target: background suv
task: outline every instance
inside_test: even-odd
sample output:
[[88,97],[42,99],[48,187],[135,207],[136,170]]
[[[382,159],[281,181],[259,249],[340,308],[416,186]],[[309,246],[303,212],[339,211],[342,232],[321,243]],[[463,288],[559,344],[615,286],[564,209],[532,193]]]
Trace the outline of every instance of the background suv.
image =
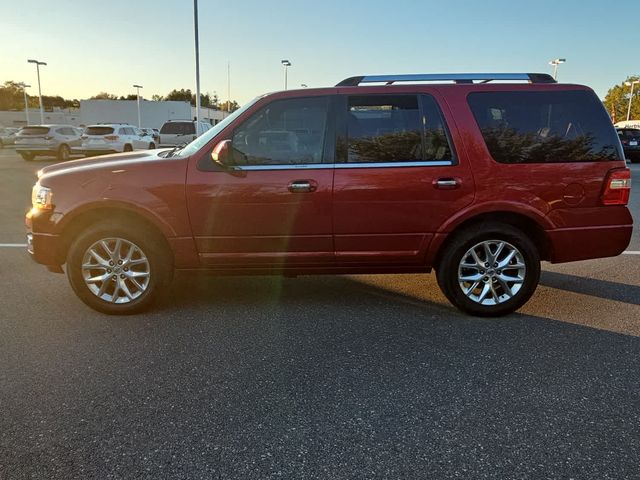
[[206,122],[200,122],[185,120],[169,120],[163,124],[160,130],[160,147],[174,146],[188,143],[195,139],[211,128],[211,125]]
[[628,159],[633,163],[640,161],[640,129],[620,128],[622,129],[617,129],[618,134],[624,150],[625,156]]
[[156,146],[152,138],[146,135],[135,126],[127,124],[99,124],[87,126],[82,137],[82,141],[81,148],[82,152],[88,155],[96,155],[146,149],[152,149]]
[[73,290],[89,306],[106,313],[134,313],[147,307],[170,282],[174,269],[200,269],[222,274],[410,273],[435,270],[439,286],[451,303],[467,313],[480,316],[502,315],[518,309],[531,297],[539,281],[542,260],[556,263],[619,255],[629,245],[633,221],[627,205],[630,193],[630,176],[616,132],[600,100],[588,86],[558,84],[547,74],[429,74],[352,77],[334,87],[285,91],[259,97],[183,148],[91,159],[42,169],[32,193],[33,207],[27,215],[28,247],[35,260],[59,272],[63,263]]
[[35,125],[21,128],[16,135],[15,140],[16,151],[27,161],[33,160],[37,156],[56,156],[58,161],[65,161],[69,159],[72,151],[81,145],[81,137],[79,131],[74,127],[70,125]]

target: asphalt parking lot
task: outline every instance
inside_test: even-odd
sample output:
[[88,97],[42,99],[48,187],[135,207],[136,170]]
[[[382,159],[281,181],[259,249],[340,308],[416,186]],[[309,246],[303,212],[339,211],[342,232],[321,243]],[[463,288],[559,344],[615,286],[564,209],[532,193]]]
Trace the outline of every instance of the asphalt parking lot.
[[[109,317],[92,311],[75,297],[65,278],[31,262],[23,248],[9,245],[24,243],[23,214],[28,209],[35,172],[49,161],[25,162],[9,149],[0,150],[0,441],[0,479],[145,478],[342,479],[371,478],[640,479],[640,235],[637,228],[627,254],[620,257],[560,265],[544,264],[541,284],[531,301],[518,313],[497,320],[464,317],[447,303],[431,275],[329,276],[288,279],[267,277],[225,278],[178,275],[170,294],[150,313],[132,317]],[[640,219],[640,165],[632,165],[635,184],[630,205],[637,223]]]

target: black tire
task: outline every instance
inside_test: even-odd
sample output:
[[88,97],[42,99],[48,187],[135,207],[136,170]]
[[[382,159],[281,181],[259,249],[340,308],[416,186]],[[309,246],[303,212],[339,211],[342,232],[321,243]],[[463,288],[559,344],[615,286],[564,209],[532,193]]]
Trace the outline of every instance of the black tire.
[[[126,315],[139,313],[150,307],[161,294],[172,278],[173,268],[172,258],[160,234],[122,221],[118,220],[98,223],[81,232],[69,248],[67,257],[66,273],[74,291],[82,301],[90,307],[100,312],[115,315]],[[83,270],[82,264],[88,261],[100,263],[95,257],[88,256],[89,249],[94,247],[102,240],[106,240],[109,248],[115,250],[115,239],[122,239],[125,250],[128,242],[138,248],[143,255],[133,257],[133,262],[139,261],[137,266],[132,265],[125,272],[126,258],[123,266],[118,266],[116,259],[123,257],[103,255],[104,250],[99,251],[102,257],[113,265],[97,266],[95,270]],[[92,291],[85,280],[83,272],[92,278],[103,275],[110,277],[104,281],[92,283],[94,290],[107,283],[103,296],[112,298],[100,298],[100,292]],[[142,273],[148,273],[148,279],[135,278],[139,284],[146,285],[144,289],[137,289],[128,276],[139,272],[142,267]],[[124,284],[128,292],[140,295],[131,298],[127,296],[126,303],[113,303],[124,296]],[[139,266],[141,257],[143,266]]]
[[124,147],[123,152],[129,152],[133,151],[133,149],[131,145],[130,144],[126,144]]
[[35,157],[36,156],[32,153],[28,152],[21,152],[20,154],[25,161],[33,161]]
[[62,144],[58,149],[57,155],[57,159],[59,162],[68,161],[70,158],[70,149],[66,144]]
[[149,145],[149,150],[152,150],[156,148],[156,147],[155,143],[151,142]]
[[[473,226],[455,235],[446,246],[436,268],[437,280],[442,291],[452,304],[462,311],[475,316],[486,317],[502,316],[514,312],[528,301],[538,285],[540,274],[540,258],[538,250],[532,241],[520,230],[510,225],[492,222]],[[492,244],[495,248],[492,254],[496,252],[499,243],[504,243],[503,250],[496,258],[496,262],[486,267],[487,263],[481,265],[482,270],[474,267],[468,268],[461,265],[464,256],[467,263],[472,256],[466,256],[473,247],[484,243],[486,241],[491,253]],[[518,252],[507,267],[496,267],[512,249]],[[482,278],[469,281],[463,285],[468,287],[470,295],[466,294],[459,282],[459,274],[464,278],[479,276]],[[501,279],[514,278],[519,275],[523,275],[523,281],[502,287]],[[489,288],[493,298],[482,299],[483,288]],[[482,250],[475,250],[483,263],[487,259]],[[511,296],[506,291],[518,288]],[[484,304],[484,302],[496,302],[493,304]],[[523,271],[519,265],[524,265]]]

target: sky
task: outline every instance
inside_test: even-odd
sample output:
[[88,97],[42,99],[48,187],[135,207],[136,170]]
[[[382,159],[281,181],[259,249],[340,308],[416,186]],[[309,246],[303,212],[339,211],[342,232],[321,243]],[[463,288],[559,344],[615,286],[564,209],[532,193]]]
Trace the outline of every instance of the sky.
[[[200,60],[201,92],[216,92],[222,101],[227,99],[227,67],[230,63],[231,98],[242,104],[260,94],[284,88],[282,59],[289,59],[292,64],[288,71],[288,88],[330,86],[349,76],[375,74],[477,72],[552,72],[549,59],[567,58],[558,71],[559,82],[587,84],[603,98],[610,87],[640,73],[640,63],[635,53],[640,37],[636,1],[556,0],[471,0],[445,1],[419,0],[225,0],[199,0]],[[193,0],[59,0],[53,4],[48,0],[0,0],[0,11],[0,83],[9,80],[31,83],[30,95],[38,95],[35,66],[26,62],[30,57],[48,63],[41,70],[42,94],[84,99],[103,91],[119,95],[135,94],[134,84],[143,84],[142,96],[164,95],[175,88],[195,88]]]

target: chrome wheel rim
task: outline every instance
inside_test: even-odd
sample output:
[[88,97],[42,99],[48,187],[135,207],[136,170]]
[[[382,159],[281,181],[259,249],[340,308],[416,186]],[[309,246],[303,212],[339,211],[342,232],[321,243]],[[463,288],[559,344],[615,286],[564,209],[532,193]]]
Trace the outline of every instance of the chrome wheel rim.
[[476,303],[483,305],[495,305],[503,303],[514,297],[520,290],[524,283],[526,275],[526,265],[522,253],[515,247],[507,242],[499,240],[487,240],[474,245],[463,255],[458,268],[458,283],[466,297]]
[[148,259],[140,247],[125,239],[114,237],[99,240],[89,247],[84,254],[82,264],[82,275],[87,288],[96,296],[106,302],[116,304],[125,304],[135,300],[145,293],[149,285],[151,271]]

